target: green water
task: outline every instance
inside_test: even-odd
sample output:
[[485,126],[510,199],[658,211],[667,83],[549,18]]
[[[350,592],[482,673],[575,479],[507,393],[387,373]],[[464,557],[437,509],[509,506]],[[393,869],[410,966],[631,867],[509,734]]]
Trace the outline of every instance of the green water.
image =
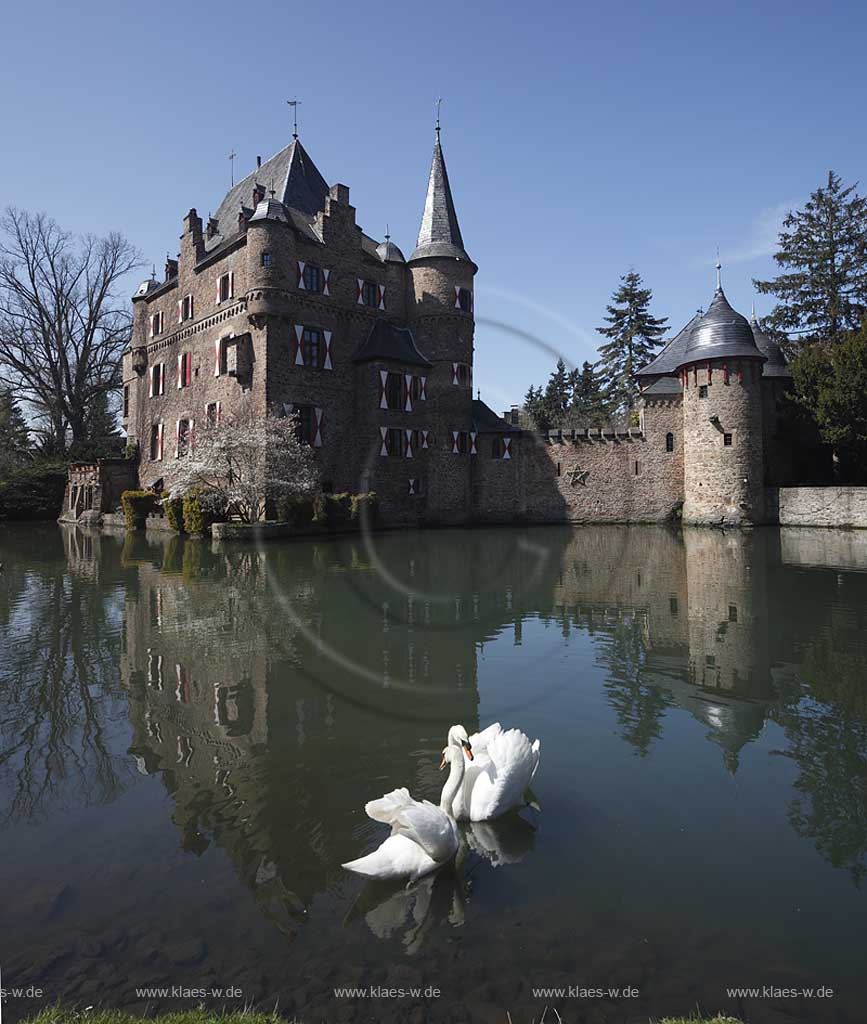
[[[867,931],[867,535],[828,531],[685,532],[622,527],[455,530],[249,546],[23,527],[0,529],[0,959],[4,987],[25,989],[2,1007],[10,1022],[53,999],[130,1008],[254,1003],[302,1021],[505,1021],[538,1021],[546,1004],[565,1021],[646,1021],[651,1014],[724,1009],[763,1021],[855,1022],[865,1019],[864,945]],[[444,779],[437,769],[448,725],[461,721],[471,732],[498,719],[542,740],[542,764],[534,784],[535,807],[467,833],[461,863],[413,887],[365,884],[339,867],[383,839],[383,828],[364,817],[363,803],[399,785],[435,800]],[[736,996],[727,988],[833,988],[834,996]],[[335,988],[421,988],[407,995],[335,996]],[[575,985],[576,994],[540,991]]]

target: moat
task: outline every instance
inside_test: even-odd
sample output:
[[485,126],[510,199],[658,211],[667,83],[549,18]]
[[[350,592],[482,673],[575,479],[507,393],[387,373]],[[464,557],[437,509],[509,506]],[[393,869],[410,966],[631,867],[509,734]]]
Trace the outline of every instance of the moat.
[[[867,992],[863,963],[867,920],[867,532],[768,528],[736,532],[627,527],[449,530],[245,546],[48,527],[0,529],[0,962],[4,988],[40,988],[44,1000],[9,1000],[2,1009],[11,1022],[51,1001],[169,1010],[200,1001],[144,993],[144,989],[233,990],[216,1004],[254,1004],[303,1021],[506,1021],[538,1020],[545,1005],[556,1006],[565,1022],[646,1021],[650,1015],[727,1010],[756,1023],[862,1021]],[[364,802],[400,785],[435,801],[443,779],[437,768],[448,725],[461,721],[471,732],[498,719],[543,740],[533,808],[488,826],[467,829],[463,862],[413,887],[365,885],[339,868],[381,838],[384,829],[364,817]],[[439,998],[335,998],[335,988],[438,988]],[[763,987],[825,989],[825,998],[743,998],[726,990]],[[637,996],[551,997],[532,990],[559,987],[637,989]]]

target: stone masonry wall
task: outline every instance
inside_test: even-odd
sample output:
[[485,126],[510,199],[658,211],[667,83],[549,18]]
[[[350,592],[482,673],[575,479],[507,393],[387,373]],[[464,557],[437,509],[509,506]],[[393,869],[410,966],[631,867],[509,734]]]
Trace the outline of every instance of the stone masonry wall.
[[769,488],[766,493],[768,520],[783,526],[805,526],[867,528],[867,487],[795,487]]

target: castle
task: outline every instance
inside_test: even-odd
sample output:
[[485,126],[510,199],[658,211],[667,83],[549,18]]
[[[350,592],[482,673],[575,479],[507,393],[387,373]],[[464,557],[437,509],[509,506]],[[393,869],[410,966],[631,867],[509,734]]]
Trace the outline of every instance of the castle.
[[[206,224],[192,208],[184,219],[179,258],[167,260],[164,280],[148,279],[135,292],[133,336],[123,362],[123,422],[130,442],[138,446],[138,485],[159,490],[171,487],[179,460],[190,452],[197,428],[246,411],[256,416],[297,413],[301,437],[317,451],[324,491],[377,491],[384,525],[433,525],[484,522],[649,522],[665,520],[681,509],[685,522],[747,524],[767,522],[766,488],[789,482],[791,445],[778,432],[779,402],[790,376],[779,348],[727,302],[719,282],[708,311],[693,318],[642,372],[640,428],[623,431],[600,429],[538,434],[519,429],[473,396],[474,280],[477,268],[463,244],[438,128],[417,243],[408,260],[388,236],[380,243],[360,229],[347,185],[328,185],[298,138],[232,187]],[[108,462],[72,466],[64,514],[68,520],[111,511],[128,481],[130,467]]]

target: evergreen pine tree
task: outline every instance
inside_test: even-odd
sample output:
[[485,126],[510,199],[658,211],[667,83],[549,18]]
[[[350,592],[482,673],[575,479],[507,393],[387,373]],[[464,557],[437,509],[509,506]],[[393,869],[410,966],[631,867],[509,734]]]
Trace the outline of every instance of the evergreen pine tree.
[[867,199],[856,194],[854,185],[844,187],[839,176],[830,170],[827,185],[813,192],[803,210],[790,212],[784,220],[775,261],[785,272],[770,281],[752,281],[759,292],[774,295],[780,302],[764,321],[770,329],[795,335],[803,342],[834,339],[843,332],[858,329],[867,309]]
[[550,376],[546,387],[543,401],[544,411],[551,426],[559,426],[563,423],[564,412],[570,405],[572,389],[570,379],[571,375],[566,369],[564,361],[560,358]]
[[0,392],[0,473],[7,473],[23,463],[26,459],[29,448],[29,432],[26,421],[10,389],[5,389]]
[[597,328],[597,332],[611,340],[599,347],[600,358],[596,366],[612,412],[632,411],[638,392],[637,371],[653,357],[668,324],[667,318],[656,318],[649,313],[652,291],[643,287],[641,277],[635,270],[631,270],[621,278],[621,285],[613,295],[612,303],[606,307],[609,315],[604,318],[609,326]]
[[576,425],[597,426],[607,417],[608,409],[598,376],[593,365],[589,361],[585,361],[580,370],[573,371],[572,396],[570,408],[571,418]]

